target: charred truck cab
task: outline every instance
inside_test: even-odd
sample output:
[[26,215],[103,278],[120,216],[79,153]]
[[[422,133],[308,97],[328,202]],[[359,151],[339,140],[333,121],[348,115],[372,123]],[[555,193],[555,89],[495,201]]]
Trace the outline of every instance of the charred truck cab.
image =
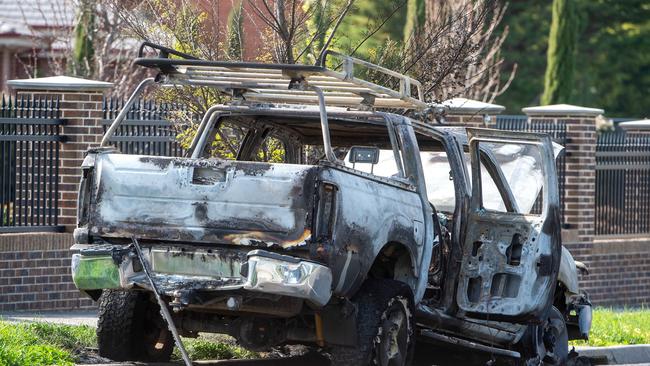
[[[546,135],[438,126],[419,121],[427,110],[418,81],[362,61],[330,52],[319,66],[240,63],[198,60],[173,50],[145,43],[135,64],[158,71],[156,78],[143,80],[108,130],[100,147],[89,150],[82,167],[72,272],[77,288],[99,302],[98,338],[100,355],[117,360],[168,360],[178,334],[189,337],[205,332],[232,334],[246,349],[261,350],[286,343],[300,343],[325,349],[336,365],[408,365],[417,340],[464,345],[526,362],[560,365],[567,361],[569,338],[588,338],[592,311],[587,296],[578,289],[577,264],[560,242],[559,199],[554,160],[560,149]],[[185,158],[120,154],[110,141],[143,89],[162,85],[215,88],[232,96],[233,102],[208,108]],[[355,77],[360,67],[397,79],[398,90]],[[147,48],[160,52],[157,58],[141,57]],[[408,111],[405,116],[381,111],[388,109]]]

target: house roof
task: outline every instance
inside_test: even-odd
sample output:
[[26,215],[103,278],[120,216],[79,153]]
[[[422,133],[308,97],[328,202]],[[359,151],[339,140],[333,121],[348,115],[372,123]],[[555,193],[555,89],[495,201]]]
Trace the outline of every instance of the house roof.
[[22,24],[23,26],[35,28],[70,27],[74,24],[76,6],[72,0],[0,0],[0,22],[10,22]]
[[[56,34],[57,30],[71,29],[75,18],[75,12],[76,6],[72,0],[0,0],[0,46],[12,49],[22,49],[34,47],[43,41],[38,38],[47,39]],[[66,48],[58,44],[56,40],[50,47],[55,50]]]
[[28,27],[23,23],[0,18],[0,35],[4,36],[15,35],[30,35],[30,31]]

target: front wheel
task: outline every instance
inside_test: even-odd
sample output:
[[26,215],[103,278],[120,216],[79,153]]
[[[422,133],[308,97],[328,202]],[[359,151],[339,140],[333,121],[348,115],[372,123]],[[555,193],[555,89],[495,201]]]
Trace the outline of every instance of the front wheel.
[[365,366],[369,365],[388,366],[406,366],[410,364],[413,358],[415,342],[415,326],[413,318],[413,296],[410,288],[402,282],[391,280],[367,280],[353,299],[357,307],[357,324],[358,346],[354,347],[335,346],[331,350],[332,365],[349,366]]
[[568,360],[569,353],[568,338],[568,332],[565,320],[561,312],[555,307],[553,307],[544,321],[538,325],[530,326],[522,340],[523,358],[526,365],[542,365],[547,366],[566,365]]

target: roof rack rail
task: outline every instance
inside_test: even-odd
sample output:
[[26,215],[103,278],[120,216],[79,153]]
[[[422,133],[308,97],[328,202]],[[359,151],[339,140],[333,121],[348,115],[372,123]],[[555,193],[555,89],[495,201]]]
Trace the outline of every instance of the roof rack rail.
[[[140,66],[157,69],[166,82],[176,84],[214,87],[237,98],[249,101],[260,102],[306,104],[319,105],[318,94],[311,87],[322,89],[327,105],[362,109],[383,108],[410,109],[425,109],[428,105],[424,100],[421,82],[412,78],[374,64],[329,50],[324,55],[323,64],[329,58],[338,65],[334,68],[296,64],[271,64],[248,62],[211,61],[203,60],[179,51],[145,41],[140,47],[138,57],[134,63]],[[363,71],[379,76],[378,79],[387,80],[392,79],[394,85],[399,85],[398,89],[368,81],[358,76]],[[158,58],[144,57],[144,51],[147,47],[158,51]]]

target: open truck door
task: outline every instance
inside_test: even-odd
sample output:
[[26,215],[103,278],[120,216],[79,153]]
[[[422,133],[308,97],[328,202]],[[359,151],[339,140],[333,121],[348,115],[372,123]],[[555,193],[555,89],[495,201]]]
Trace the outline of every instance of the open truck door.
[[459,308],[472,317],[486,319],[519,322],[540,320],[551,306],[557,279],[561,255],[559,195],[554,156],[553,144],[549,136],[542,134],[500,131],[484,129],[468,129],[472,184],[472,194],[465,238],[462,244],[462,261],[456,297]]

